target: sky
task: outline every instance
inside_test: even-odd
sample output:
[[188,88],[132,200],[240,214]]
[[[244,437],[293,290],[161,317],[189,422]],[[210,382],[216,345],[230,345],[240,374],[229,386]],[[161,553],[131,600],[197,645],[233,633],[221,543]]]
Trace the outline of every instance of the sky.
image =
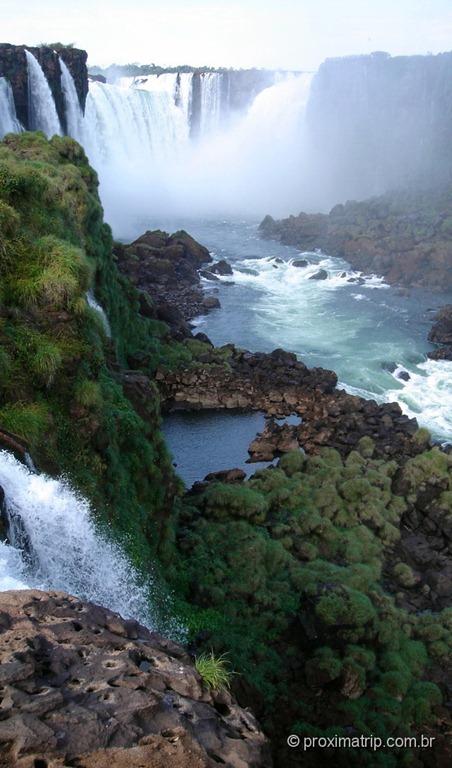
[[184,64],[235,67],[260,67],[305,70],[315,70],[326,57],[386,51],[394,55],[432,52],[436,53],[452,49],[452,0],[123,0],[21,0],[0,0],[0,42],[34,45],[53,42],[73,43],[89,52],[89,65],[107,66],[112,63],[156,63],[164,66]]

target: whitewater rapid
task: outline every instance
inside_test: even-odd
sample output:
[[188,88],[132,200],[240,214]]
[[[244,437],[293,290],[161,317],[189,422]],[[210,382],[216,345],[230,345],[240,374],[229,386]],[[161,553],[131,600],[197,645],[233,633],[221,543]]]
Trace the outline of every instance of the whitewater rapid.
[[4,490],[8,513],[10,544],[0,542],[0,590],[29,588],[62,590],[86,600],[100,604],[128,618],[135,618],[150,627],[156,626],[152,608],[152,581],[143,579],[132,565],[121,546],[106,532],[101,532],[94,522],[92,512],[87,501],[73,490],[67,482],[32,472],[7,451],[0,450],[0,485]]

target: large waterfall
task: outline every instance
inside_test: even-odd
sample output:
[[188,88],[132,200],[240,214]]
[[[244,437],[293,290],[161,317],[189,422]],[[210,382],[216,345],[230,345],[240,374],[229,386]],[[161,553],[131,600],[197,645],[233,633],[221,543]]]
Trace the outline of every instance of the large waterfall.
[[[180,72],[134,77],[123,77],[114,83],[91,82],[83,116],[74,82],[68,67],[60,57],[61,89],[64,99],[67,132],[84,146],[91,163],[99,173],[101,195],[107,216],[117,235],[128,236],[132,231],[127,227],[152,215],[261,215],[267,210],[284,214],[301,194],[300,148],[302,143],[303,116],[309,91],[311,75],[269,76],[247,91],[251,94],[260,90],[246,105],[243,101],[244,87],[231,88],[231,73],[215,72]],[[43,71],[35,57],[27,51],[30,126],[42,130],[49,136],[62,131],[52,93]],[[9,85],[3,85],[0,91],[0,101],[9,104],[8,110],[1,109],[1,130],[20,130],[20,125],[12,123]]]
[[0,140],[6,134],[10,132],[19,132],[23,130],[21,125],[17,118],[16,113],[12,89],[8,81],[4,78],[0,76]]
[[42,69],[40,65],[34,56],[26,49],[25,53],[27,61],[28,75],[28,94],[29,122],[32,130],[41,130],[49,137],[58,134],[62,134],[62,130],[54,101],[50,87]]
[[151,596],[149,587],[142,583],[137,573],[118,544],[112,542],[107,536],[96,529],[88,503],[65,483],[31,471],[6,451],[0,451],[0,486],[4,489],[9,544],[0,542],[0,590],[18,588],[60,589],[110,608],[127,618],[132,617],[149,626],[155,625],[150,605]]

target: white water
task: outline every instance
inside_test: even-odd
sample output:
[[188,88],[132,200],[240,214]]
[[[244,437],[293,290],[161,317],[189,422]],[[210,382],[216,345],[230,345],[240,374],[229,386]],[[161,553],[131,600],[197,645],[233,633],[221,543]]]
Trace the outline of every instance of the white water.
[[[96,529],[88,503],[73,491],[67,483],[32,472],[6,451],[0,451],[0,484],[5,492],[13,546],[0,543],[0,589],[22,588],[61,589],[79,597],[102,605],[128,618],[136,618],[149,627],[155,625],[150,606],[149,587],[145,586],[120,547]],[[25,539],[27,547],[21,551]]]
[[190,138],[191,74],[151,76],[144,78],[121,78],[118,86],[91,82],[86,107],[82,140],[89,157],[100,176],[102,198],[108,220],[114,224],[116,234],[127,239],[132,221],[152,215],[216,215],[230,213],[250,214],[271,209],[276,213],[286,211],[301,192],[303,181],[300,171],[303,122],[303,116],[309,92],[311,75],[290,76],[261,92],[244,114],[231,116],[223,128],[221,122],[221,78],[216,72],[202,75],[200,132],[195,141]]
[[111,327],[104,309],[97,301],[92,291],[90,289],[86,294],[86,299],[88,304],[94,311],[98,313],[104,330],[107,338],[111,339]]
[[17,118],[12,90],[11,86],[5,78],[0,77],[0,139],[2,139],[6,134],[11,132],[16,133],[23,131],[23,127],[22,126]]
[[55,134],[62,135],[62,130],[51,90],[42,68],[36,59],[27,49],[25,53],[27,61],[28,75],[28,94],[29,116],[30,130],[42,130],[49,138]]
[[221,129],[220,119],[221,117],[221,89],[222,79],[220,73],[210,72],[201,75],[201,109],[200,132],[201,137],[217,132]]
[[67,128],[69,135],[83,143],[83,115],[74,81],[72,76],[65,62],[59,57],[61,73],[61,84],[64,97],[66,110],[65,111],[67,124]]

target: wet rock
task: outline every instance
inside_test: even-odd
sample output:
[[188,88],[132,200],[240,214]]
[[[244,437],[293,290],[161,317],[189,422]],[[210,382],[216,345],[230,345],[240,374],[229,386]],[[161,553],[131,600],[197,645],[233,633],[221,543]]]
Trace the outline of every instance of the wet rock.
[[[362,436],[370,436],[375,443],[376,455],[391,457],[415,455],[422,449],[413,437],[418,429],[416,420],[404,416],[398,404],[377,404],[335,389],[337,378],[333,372],[318,368],[309,369],[291,353],[278,349],[269,354],[248,352],[228,345],[215,352],[221,352],[221,358],[201,366],[195,362],[187,368],[172,371],[164,370],[156,371],[164,410],[239,409],[249,411],[261,411],[268,416],[281,417],[296,413],[302,420],[300,424],[283,431],[290,441],[276,441],[274,436],[264,435],[251,449],[252,456],[259,460],[270,460],[278,453],[295,446],[294,437],[300,447],[308,453],[317,453],[325,444],[335,448],[345,455],[356,448]],[[284,434],[278,427],[278,434]]]
[[450,347],[444,347],[436,349],[432,351],[428,352],[428,357],[433,360],[443,360],[452,361],[452,346]]
[[205,270],[201,270],[199,273],[201,277],[202,277],[207,280],[214,282],[219,282],[219,278],[213,272]]
[[202,308],[208,310],[216,308],[220,308],[221,306],[219,299],[213,296],[206,296],[202,301]]
[[292,262],[292,266],[299,268],[304,268],[308,266],[308,261],[305,259],[297,259]]
[[0,668],[4,691],[0,724],[0,749],[4,768],[77,765],[81,768],[141,768],[145,765],[161,768],[211,768],[219,764],[240,768],[271,768],[267,741],[249,710],[241,709],[227,691],[215,692],[205,687],[185,649],[132,621],[126,621],[109,611],[60,592],[25,591],[0,593]]
[[210,473],[204,478],[204,482],[208,483],[213,482],[232,483],[243,482],[246,478],[246,473],[242,470],[238,468],[233,468],[235,469],[222,470]]
[[224,276],[225,275],[233,275],[233,270],[230,264],[225,260],[221,260],[214,264],[213,264],[210,271],[215,274]]
[[452,305],[447,305],[440,310],[436,315],[434,324],[429,334],[429,341],[439,344],[452,345]]
[[325,280],[328,278],[328,274],[324,269],[320,269],[309,278],[311,280]]
[[397,373],[397,378],[404,381],[409,381],[411,378],[410,373],[409,375],[408,371],[402,370]]

